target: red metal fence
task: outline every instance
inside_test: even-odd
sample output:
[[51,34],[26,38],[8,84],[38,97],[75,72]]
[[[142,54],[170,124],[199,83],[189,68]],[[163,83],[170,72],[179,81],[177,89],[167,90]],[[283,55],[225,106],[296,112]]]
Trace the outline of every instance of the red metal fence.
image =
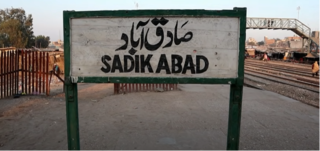
[[122,83],[114,83],[114,94],[128,93],[133,92],[150,91],[164,91],[177,90],[177,84],[142,84]]
[[43,52],[23,50],[15,50],[13,51],[1,52],[0,61],[0,87],[1,85],[0,92],[0,98],[8,97],[19,94],[24,95],[37,95],[44,94],[49,95],[50,90],[48,78],[49,74],[49,55],[47,52]]

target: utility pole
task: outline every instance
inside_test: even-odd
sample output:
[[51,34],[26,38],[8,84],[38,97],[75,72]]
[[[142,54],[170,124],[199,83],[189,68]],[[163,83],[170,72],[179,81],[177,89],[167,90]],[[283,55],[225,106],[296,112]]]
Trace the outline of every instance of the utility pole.
[[297,9],[298,11],[298,21],[299,19],[299,15],[300,7],[299,5]]
[[134,2],[136,9],[138,9],[138,3],[136,2]]

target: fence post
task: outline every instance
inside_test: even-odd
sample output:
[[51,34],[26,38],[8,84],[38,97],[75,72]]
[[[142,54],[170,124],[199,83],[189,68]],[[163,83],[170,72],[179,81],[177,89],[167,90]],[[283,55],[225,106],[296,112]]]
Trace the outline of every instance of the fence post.
[[40,50],[39,55],[39,60],[38,58],[39,66],[38,74],[39,76],[39,94],[41,94],[42,90],[41,92],[42,88],[42,81],[40,80],[44,80],[42,78],[42,65],[43,67],[42,62],[42,56],[43,58],[42,54],[43,54]]
[[39,79],[38,81],[39,77],[39,59],[40,55],[39,55],[38,51],[34,52],[36,53],[36,61],[35,59],[36,63],[36,72],[35,70],[36,77],[35,81],[36,79],[36,94],[40,93],[39,92]]
[[5,97],[9,96],[8,95],[8,88],[7,88],[9,84],[8,80],[9,82],[8,77],[8,66],[9,62],[8,57],[9,56],[7,51],[5,54],[5,65],[6,63],[5,68],[5,82],[6,80],[5,84],[4,89],[5,87]]
[[[50,92],[50,87],[49,89],[50,85],[50,84],[48,80],[49,72],[49,55],[50,54],[46,53],[46,67],[45,71],[46,75],[46,95],[49,96]],[[63,88],[64,90],[64,85]]]
[[12,97],[13,93],[12,89],[13,87],[13,73],[12,75],[13,67],[13,54],[11,50],[9,52],[9,63],[10,61],[9,68],[9,73],[10,85],[8,86],[8,90],[11,92],[9,93]]
[[24,77],[23,79],[24,75],[24,71],[25,73],[24,68],[24,61],[25,63],[24,58],[24,50],[21,50],[21,80],[20,79],[19,77],[19,83],[21,81],[21,92],[20,93],[24,91],[25,87],[24,86],[25,81],[24,83]]
[[24,89],[25,88],[23,92],[25,95],[27,92],[27,72],[28,74],[27,65],[27,56],[28,52],[29,51],[25,50],[24,55],[24,62],[25,60],[24,65],[24,77],[21,78],[25,78],[25,82],[23,84],[25,85]]
[[1,90],[0,98],[3,98],[3,80],[4,82],[3,77],[3,72],[4,74],[3,69],[4,69],[3,66],[4,62],[3,64],[3,52],[1,52],[0,61],[0,78],[1,82],[0,80],[1,86],[0,92]]
[[28,72],[28,78],[29,76],[28,81],[29,88],[28,86],[28,92],[25,93],[31,94],[32,90],[31,92],[31,75],[32,69],[31,71],[32,67],[31,62],[31,57],[32,51],[29,51],[28,56],[28,70],[27,68]]
[[45,70],[46,66],[45,61],[46,59],[45,52],[42,52],[42,70],[41,75],[42,73],[42,79],[41,77],[42,81],[42,93],[45,94],[46,81],[45,80]]
[[31,93],[30,93],[31,95],[34,91],[34,67],[35,69],[34,60],[34,51],[32,51],[31,54],[32,54],[31,65],[32,66],[30,71],[31,73]]
[[13,72],[14,70],[13,75],[14,85],[13,89],[13,93],[16,94],[17,94],[17,91],[18,87],[17,89],[18,82],[16,78],[17,72],[17,68],[16,67],[17,63],[16,58],[17,54],[15,49],[13,52],[14,56],[13,54],[13,63],[14,61],[13,66]]
[[18,91],[18,87],[19,79],[17,79],[17,77],[18,73],[16,73],[20,71],[18,69],[20,68],[17,68],[17,63],[18,65],[17,61],[18,63],[17,56],[18,55],[17,52],[19,51],[15,50],[14,51],[14,94],[19,94],[17,93]]

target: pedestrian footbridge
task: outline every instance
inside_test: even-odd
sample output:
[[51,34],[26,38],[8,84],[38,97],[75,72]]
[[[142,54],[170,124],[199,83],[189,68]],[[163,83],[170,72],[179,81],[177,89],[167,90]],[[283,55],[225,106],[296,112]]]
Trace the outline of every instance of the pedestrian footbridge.
[[319,49],[319,45],[311,39],[311,29],[306,25],[297,19],[289,18],[247,18],[246,28],[249,29],[261,29],[280,30],[291,30],[302,38],[303,38],[303,45],[302,47],[311,49],[312,51],[316,46],[316,49]]

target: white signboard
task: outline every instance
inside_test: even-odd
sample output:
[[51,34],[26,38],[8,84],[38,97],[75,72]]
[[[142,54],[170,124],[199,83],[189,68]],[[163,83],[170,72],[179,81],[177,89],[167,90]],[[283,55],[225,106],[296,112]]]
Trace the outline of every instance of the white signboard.
[[207,18],[203,17],[199,18],[169,17],[156,17],[142,18],[89,18],[71,19],[71,76],[75,78],[78,77],[184,77],[219,78],[236,78],[238,73],[239,37],[239,18]]

